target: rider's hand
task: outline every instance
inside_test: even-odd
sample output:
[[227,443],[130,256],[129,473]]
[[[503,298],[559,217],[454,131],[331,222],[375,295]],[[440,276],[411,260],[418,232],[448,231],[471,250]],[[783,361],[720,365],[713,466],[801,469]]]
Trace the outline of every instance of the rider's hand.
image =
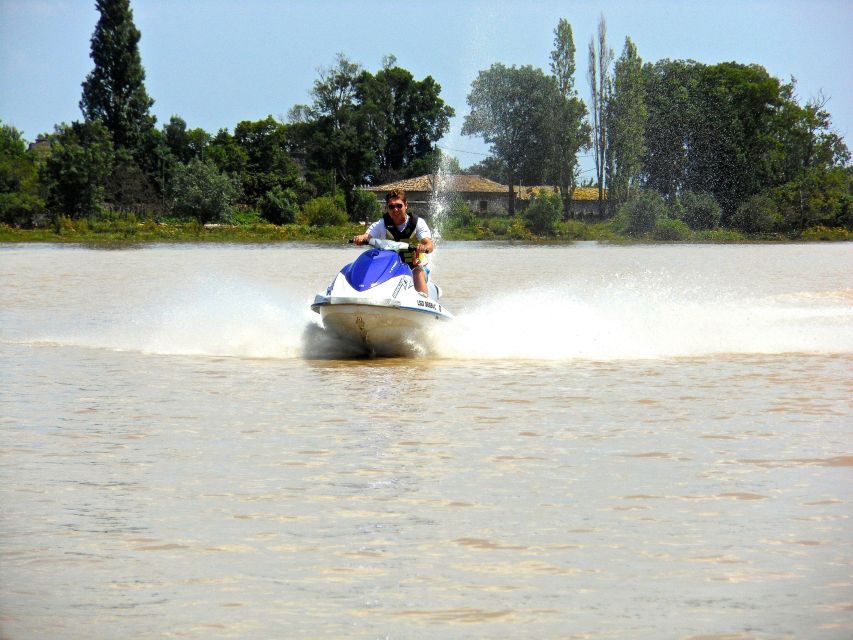
[[362,235],[357,235],[352,238],[352,242],[356,245],[361,245],[368,241],[369,237],[368,234],[360,234]]

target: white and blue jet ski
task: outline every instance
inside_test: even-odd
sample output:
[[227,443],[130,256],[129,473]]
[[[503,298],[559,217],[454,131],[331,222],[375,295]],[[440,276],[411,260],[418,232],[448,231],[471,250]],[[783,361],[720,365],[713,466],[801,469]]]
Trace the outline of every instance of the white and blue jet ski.
[[415,289],[411,268],[405,259],[413,252],[407,243],[371,238],[369,244],[371,248],[365,251],[353,262],[342,268],[324,292],[316,295],[311,308],[321,316],[324,329],[336,337],[359,347],[367,354],[384,356],[407,355],[428,349],[429,335],[438,322],[449,321],[454,317],[440,302],[441,289],[435,284],[428,281],[429,295],[425,296]]

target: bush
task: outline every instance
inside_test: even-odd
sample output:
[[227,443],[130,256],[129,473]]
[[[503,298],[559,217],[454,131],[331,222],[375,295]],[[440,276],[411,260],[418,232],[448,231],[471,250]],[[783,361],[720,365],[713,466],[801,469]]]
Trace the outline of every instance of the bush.
[[531,231],[526,221],[518,217],[511,218],[511,220],[506,233],[506,237],[510,239],[521,240],[528,240],[532,239]]
[[559,194],[554,193],[542,192],[531,197],[531,203],[524,212],[523,216],[528,227],[537,235],[554,235],[556,223],[561,220],[563,211],[562,201]]
[[257,210],[246,206],[234,208],[232,216],[232,223],[239,226],[247,226],[261,224],[265,221]]
[[219,172],[213,165],[195,159],[186,164],[180,163],[176,164],[170,191],[173,214],[183,217],[192,218],[203,224],[211,222],[231,222],[232,208],[238,192],[237,186],[232,178]]
[[33,221],[44,212],[44,200],[39,196],[35,194],[22,192],[13,192],[9,193],[0,193],[0,222],[17,226],[29,227],[33,225]]
[[477,222],[477,218],[466,202],[458,198],[454,198],[451,202],[447,214],[447,224],[450,229],[471,229],[475,227]]
[[664,217],[657,219],[652,235],[655,240],[668,241],[677,241],[687,239],[691,234],[690,228],[682,220],[676,220]]
[[354,191],[353,214],[353,220],[357,222],[363,221],[370,222],[374,221],[382,216],[382,208],[374,193],[358,189]]
[[686,213],[685,207],[679,198],[675,198],[670,201],[667,214],[670,219],[675,220],[684,221]]
[[338,200],[329,196],[322,196],[308,201],[303,207],[302,216],[306,225],[317,227],[324,226],[337,226],[346,224],[347,220],[347,216],[344,210],[340,205]]
[[831,228],[823,226],[815,226],[807,229],[801,234],[800,239],[805,240],[836,241],[849,241],[853,238],[853,234],[847,229],[843,227]]
[[275,186],[262,196],[259,201],[259,211],[261,216],[270,223],[281,225],[282,224],[290,224],[295,223],[298,209],[295,203],[296,199],[296,195],[291,189],[284,189],[279,186]]
[[644,191],[635,199],[621,206],[618,213],[619,223],[623,230],[632,235],[641,235],[654,230],[658,219],[667,217],[668,210],[666,204],[660,195],[654,191]]
[[684,215],[683,219],[690,228],[696,230],[707,230],[717,228],[720,223],[722,215],[722,209],[711,194],[707,193],[701,193],[685,192],[680,199],[684,209]]
[[755,195],[740,205],[731,220],[731,226],[746,233],[770,233],[778,229],[782,221],[776,205],[772,199],[765,195]]

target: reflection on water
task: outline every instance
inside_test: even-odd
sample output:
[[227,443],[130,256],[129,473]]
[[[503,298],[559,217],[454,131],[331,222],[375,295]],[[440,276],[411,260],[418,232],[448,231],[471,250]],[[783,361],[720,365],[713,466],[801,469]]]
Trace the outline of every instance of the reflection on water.
[[[853,576],[851,572],[851,395],[850,302],[850,250],[828,247],[718,248],[517,249],[448,246],[439,272],[455,313],[479,320],[439,345],[445,351],[418,359],[340,360],[324,350],[302,354],[310,296],[340,261],[340,251],[325,249],[163,248],[111,253],[33,248],[0,255],[3,292],[0,384],[0,636],[7,638],[191,637],[708,638],[845,638],[853,635]],[[481,312],[521,298],[535,308],[533,293],[477,297],[464,287],[494,266],[516,292],[529,289],[530,274],[556,264],[568,266],[546,286],[563,293],[589,289],[589,295],[492,320]],[[617,281],[647,282],[680,280],[643,309]],[[760,275],[744,293],[737,275],[748,268]],[[687,291],[684,274],[705,280],[701,293]],[[251,284],[241,287],[211,276],[217,269]],[[515,324],[490,351],[484,338]],[[564,313],[584,303],[588,320]],[[645,343],[622,351],[630,334]],[[567,347],[580,334],[593,343]],[[737,322],[755,321],[738,334]]]

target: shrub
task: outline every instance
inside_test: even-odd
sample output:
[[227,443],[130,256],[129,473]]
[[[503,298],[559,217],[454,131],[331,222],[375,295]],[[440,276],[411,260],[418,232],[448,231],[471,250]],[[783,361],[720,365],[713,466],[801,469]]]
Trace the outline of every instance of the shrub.
[[259,211],[261,216],[266,220],[274,224],[290,224],[295,222],[298,209],[295,203],[296,199],[296,195],[291,189],[284,189],[279,186],[275,186],[262,196],[259,201]]
[[694,238],[703,242],[722,243],[733,243],[744,242],[746,239],[741,232],[731,229],[718,228],[717,229],[694,232]]
[[22,192],[12,192],[10,193],[0,193],[0,222],[12,225],[29,227],[33,225],[33,220],[43,213],[44,209],[44,200],[39,196],[35,194]]
[[470,229],[475,227],[477,222],[477,218],[466,202],[458,198],[454,198],[450,204],[447,215],[447,223],[449,228],[454,229]]
[[192,218],[203,224],[210,222],[231,222],[232,208],[238,192],[235,182],[231,177],[221,173],[212,165],[195,158],[186,164],[180,163],[176,165],[170,190],[172,210],[178,216]]
[[512,220],[511,218],[503,217],[494,217],[492,218],[487,218],[483,221],[485,229],[492,235],[499,236],[506,236],[509,230]]
[[842,240],[847,241],[853,240],[853,234],[847,229],[843,227],[831,228],[819,225],[807,229],[801,234],[800,239],[805,240],[836,241]]
[[660,216],[657,220],[654,228],[652,232],[652,237],[657,240],[666,241],[676,241],[683,240],[689,237],[691,232],[687,224],[680,220],[676,220]]
[[713,229],[719,226],[722,215],[722,209],[711,194],[707,193],[701,193],[685,192],[680,199],[684,209],[683,219],[690,228],[696,230],[704,230]]
[[352,216],[354,221],[358,222],[363,221],[371,222],[382,216],[382,208],[374,193],[368,191],[357,189],[354,193],[353,212]]
[[302,214],[305,224],[316,227],[325,226],[337,226],[346,224],[347,220],[347,216],[344,210],[340,205],[337,199],[330,196],[321,196],[308,201],[303,207]]
[[517,217],[511,218],[511,220],[506,233],[506,238],[518,240],[528,240],[532,239],[532,233],[524,219]]
[[686,211],[684,206],[680,199],[674,198],[669,203],[667,215],[670,219],[683,221],[685,218]]
[[654,229],[659,218],[667,217],[667,205],[659,194],[654,191],[644,191],[635,199],[620,206],[618,215],[620,226],[628,233],[632,235],[639,235],[650,232]]
[[265,221],[257,210],[247,206],[242,206],[234,209],[232,216],[232,223],[239,226],[247,226],[261,224]]
[[562,201],[559,194],[553,193],[543,192],[532,196],[531,203],[522,214],[528,227],[537,235],[554,235],[556,223],[561,220],[563,211]]
[[774,231],[781,225],[782,219],[774,202],[768,195],[755,195],[740,205],[731,220],[731,226],[746,233],[769,233]]

